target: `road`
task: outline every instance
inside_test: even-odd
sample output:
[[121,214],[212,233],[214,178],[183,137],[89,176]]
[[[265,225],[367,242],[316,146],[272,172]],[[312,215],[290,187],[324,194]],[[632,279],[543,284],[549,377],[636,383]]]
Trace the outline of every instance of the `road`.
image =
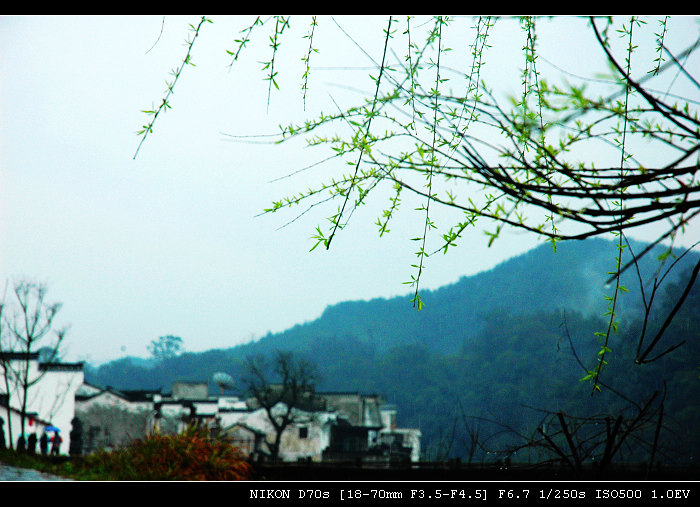
[[0,463],[0,481],[69,481],[69,479],[44,473],[31,469],[27,469],[15,467]]

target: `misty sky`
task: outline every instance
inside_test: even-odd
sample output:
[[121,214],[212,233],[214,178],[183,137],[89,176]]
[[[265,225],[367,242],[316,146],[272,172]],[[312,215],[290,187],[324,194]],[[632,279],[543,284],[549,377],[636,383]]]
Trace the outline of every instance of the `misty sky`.
[[[277,59],[279,90],[273,89],[268,107],[268,85],[260,62],[269,58],[269,26],[259,29],[234,66],[226,50],[234,50],[241,31],[253,20],[247,17],[212,17],[214,23],[205,25],[191,55],[197,67],[186,67],[171,99],[172,108],[159,118],[154,132],[133,159],[139,140],[136,133],[147,119],[141,111],[161,101],[170,71],[182,62],[189,23],[198,24],[199,17],[159,16],[22,16],[0,18],[0,280],[25,276],[48,284],[50,299],[64,303],[58,321],[72,325],[67,340],[67,359],[99,362],[124,355],[147,356],[147,343],[169,333],[181,337],[190,352],[229,347],[318,317],[327,305],[347,300],[406,295],[416,246],[409,240],[420,232],[421,216],[408,207],[388,235],[380,239],[374,224],[386,203],[378,202],[361,209],[327,252],[322,247],[311,252],[313,230],[332,210],[317,209],[285,227],[295,213],[256,216],[278,198],[306,189],[309,183],[325,179],[321,165],[291,178],[281,178],[327,157],[327,153],[306,147],[302,139],[280,145],[234,141],[232,136],[277,134],[278,125],[313,118],[318,111],[355,104],[373,89],[370,57],[380,60],[385,17],[336,17],[336,21],[370,54],[366,56],[329,17],[320,17],[313,44],[321,51],[313,56],[306,110],[302,99],[301,80],[309,16],[292,17]],[[538,239],[511,230],[490,250],[481,231],[473,230],[451,254],[431,256],[422,287],[435,288],[489,268],[538,244]],[[518,94],[522,36],[515,22],[508,31],[505,23],[494,31],[494,48],[486,60],[485,77],[513,83],[509,93]],[[547,56],[567,70],[581,75],[600,64],[582,49],[570,23]],[[695,18],[672,19],[669,45],[683,49],[699,35]],[[542,27],[542,45],[557,35]],[[466,51],[469,36],[454,51]],[[651,239],[653,231],[637,237]]]

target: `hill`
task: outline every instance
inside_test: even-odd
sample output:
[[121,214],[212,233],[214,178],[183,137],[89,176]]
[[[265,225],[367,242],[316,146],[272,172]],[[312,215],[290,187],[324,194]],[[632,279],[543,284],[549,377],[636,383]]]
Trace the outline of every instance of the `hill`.
[[[420,313],[408,303],[410,296],[344,302],[328,307],[317,320],[295,326],[285,332],[266,336],[259,342],[271,348],[308,348],[311,340],[319,337],[352,336],[382,352],[403,344],[419,344],[436,353],[451,354],[460,351],[465,342],[473,339],[483,328],[486,315],[496,312],[512,315],[559,310],[574,310],[585,315],[603,315],[608,304],[604,297],[613,290],[606,286],[607,273],[615,269],[616,244],[598,238],[580,242],[559,243],[556,254],[547,244],[506,261],[487,271],[468,277],[464,276],[453,284],[431,291],[425,291],[422,298],[428,303]],[[638,311],[641,303],[635,269],[628,269],[623,275],[623,282],[631,291],[624,296],[623,311],[632,316]],[[665,250],[660,247],[642,258],[639,269],[647,280],[659,266],[657,259]],[[673,269],[676,276],[693,261],[689,258]],[[642,245],[633,244],[636,253],[642,251]],[[626,251],[625,261],[630,258]]]

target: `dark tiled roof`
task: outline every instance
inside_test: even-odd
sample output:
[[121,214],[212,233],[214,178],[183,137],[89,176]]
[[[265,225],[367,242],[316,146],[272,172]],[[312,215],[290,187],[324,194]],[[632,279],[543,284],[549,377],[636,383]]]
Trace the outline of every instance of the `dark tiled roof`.
[[56,363],[53,362],[49,363],[39,363],[39,369],[49,371],[47,370],[56,371],[82,371],[84,368],[84,362],[74,363]]

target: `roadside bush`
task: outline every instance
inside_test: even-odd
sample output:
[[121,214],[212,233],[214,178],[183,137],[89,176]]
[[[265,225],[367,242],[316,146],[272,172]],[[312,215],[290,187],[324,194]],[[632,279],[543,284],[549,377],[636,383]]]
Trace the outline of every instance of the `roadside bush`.
[[95,476],[108,477],[114,480],[167,480],[200,481],[214,480],[221,481],[248,480],[251,476],[252,468],[243,455],[225,439],[210,439],[207,430],[191,426],[181,433],[176,435],[156,434],[135,441],[127,447],[110,452],[99,451],[85,458],[83,462],[83,471]]

